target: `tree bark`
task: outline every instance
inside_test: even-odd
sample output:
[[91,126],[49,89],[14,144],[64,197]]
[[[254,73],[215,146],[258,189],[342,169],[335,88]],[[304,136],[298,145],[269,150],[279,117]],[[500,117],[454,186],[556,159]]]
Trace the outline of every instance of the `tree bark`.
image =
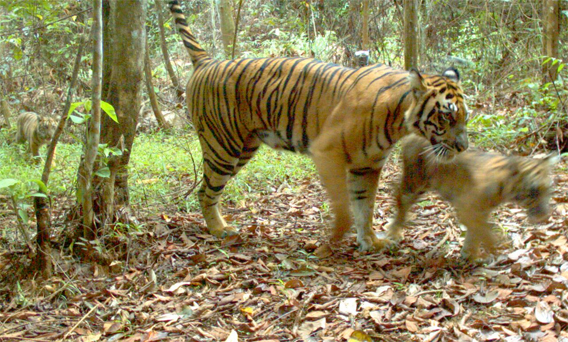
[[[36,268],[42,271],[44,278],[48,278],[52,275],[53,267],[51,257],[51,246],[49,238],[50,234],[50,221],[49,206],[48,199],[44,197],[34,197],[34,203],[37,226],[37,234],[36,241],[37,249],[35,261]],[[65,127],[68,112],[71,105],[73,95],[76,86],[80,64],[86,39],[82,37],[75,61],[73,71],[66,101],[57,127],[47,150],[47,156],[41,179],[46,188],[48,184],[51,168],[55,153],[57,142]],[[41,187],[39,192],[44,193]]]
[[363,0],[362,22],[362,40],[361,49],[364,50],[369,50],[369,32],[368,28],[369,14],[369,0]]
[[233,15],[234,11],[232,5],[231,0],[216,0],[216,4],[219,12],[222,36],[222,40],[226,57],[229,58],[231,55],[233,40],[235,33],[235,25]]
[[[559,43],[559,25],[560,11],[559,0],[544,0],[543,16],[542,20],[543,24],[543,56],[548,57],[559,58],[558,41]],[[552,65],[552,61],[543,65],[544,82],[554,81],[557,77],[557,72],[558,64]]]
[[102,0],[103,35],[103,67],[102,90],[101,99],[108,102],[110,83],[110,79],[112,68],[113,44],[113,36],[114,18],[112,15],[111,0]]
[[[148,40],[146,37],[146,45],[144,66],[145,78],[145,82],[147,91],[154,114],[159,126],[163,129],[169,128],[169,125],[166,121],[161,111],[154,88],[152,82],[151,62],[150,61],[148,45]],[[159,4],[159,1],[155,2]]]
[[106,208],[128,207],[129,203],[128,182],[128,172],[127,168],[132,150],[141,103],[141,93],[144,77],[144,62],[146,33],[144,28],[146,16],[146,0],[121,0],[120,5],[113,9],[116,18],[113,34],[113,51],[119,52],[112,55],[112,70],[110,78],[110,85],[108,95],[108,102],[114,106],[119,123],[115,122],[106,115],[102,117],[101,136],[101,142],[110,146],[119,147],[124,151],[122,155],[110,158],[108,164],[112,177],[116,177],[113,191],[108,191],[107,187],[103,186],[104,180],[96,177],[97,187],[97,192],[105,192],[99,194],[98,199],[103,198],[104,193],[114,193],[114,204],[100,203],[96,209],[102,211]]
[[92,103],[91,117],[88,123],[87,138],[87,142],[85,146],[85,155],[80,172],[79,183],[82,197],[81,199],[83,218],[83,237],[90,240],[95,237],[95,225],[93,205],[93,201],[94,195],[92,177],[100,139],[101,107],[101,103],[103,64],[103,36],[102,23],[103,19],[102,14],[102,0],[94,0],[93,25],[92,29],[94,40],[93,58]]
[[[162,52],[165,67],[176,91],[177,96],[178,100],[182,101],[184,90],[179,81],[176,75],[172,66],[167,47],[165,36],[164,28],[163,13],[161,1],[157,0],[159,1],[155,1],[158,20],[159,31],[160,35],[160,45]],[[145,48],[148,49],[147,43]]]
[[418,24],[416,0],[404,0],[404,65],[406,70],[418,66]]

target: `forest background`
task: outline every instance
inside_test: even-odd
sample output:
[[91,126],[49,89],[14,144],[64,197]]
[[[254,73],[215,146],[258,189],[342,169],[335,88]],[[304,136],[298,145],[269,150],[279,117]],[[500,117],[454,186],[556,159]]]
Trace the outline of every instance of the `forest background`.
[[[427,264],[411,267],[409,260],[433,259],[427,252],[446,246],[437,256],[457,254],[460,245],[447,245],[448,238],[461,239],[460,226],[446,217],[447,210],[434,196],[421,204],[419,211],[439,223],[422,246],[404,246],[420,252],[351,257],[353,247],[335,262],[315,261],[311,252],[329,220],[329,210],[312,163],[305,157],[265,149],[231,182],[224,197],[229,217],[250,239],[220,242],[205,234],[194,192],[201,182],[199,146],[185,108],[182,91],[193,70],[163,1],[102,1],[102,16],[108,15],[112,38],[102,41],[102,99],[129,114],[114,126],[113,109],[102,105],[100,142],[94,154],[93,182],[102,199],[110,179],[116,186],[111,203],[93,201],[95,216],[85,221],[80,205],[86,192],[80,181],[87,151],[92,93],[96,93],[95,12],[98,1],[0,0],[0,84],[1,88],[0,145],[0,266],[2,323],[0,338],[119,339],[185,338],[199,340],[228,340],[233,332],[249,340],[305,340],[312,337],[346,339],[352,331],[365,331],[369,338],[471,338],[535,334],[536,338],[560,338],[568,320],[563,286],[535,293],[516,284],[507,287],[524,299],[528,294],[538,298],[516,307],[528,307],[516,327],[493,322],[500,309],[490,308],[480,317],[471,318],[474,305],[510,304],[502,291],[494,299],[485,278],[497,271],[486,265],[483,272],[471,265],[439,265],[438,281],[453,272],[466,295],[424,285]],[[292,56],[310,57],[351,67],[380,62],[405,69],[409,60],[424,73],[440,73],[449,66],[459,69],[471,114],[468,128],[474,146],[510,154],[533,155],[568,151],[568,93],[566,64],[568,1],[541,0],[438,0],[264,1],[198,0],[182,2],[190,26],[205,48],[214,58]],[[14,143],[16,115],[23,110],[65,120],[48,184],[43,163],[32,160],[23,147]],[[526,278],[550,271],[553,265],[559,274],[568,269],[566,262],[547,264],[543,249],[556,256],[550,247],[561,244],[566,210],[566,163],[559,165],[556,215],[546,240],[529,228],[521,241],[541,241],[538,253],[525,245],[529,265],[539,264]],[[443,309],[451,314],[422,316],[397,304],[396,291],[418,298],[417,293],[432,291],[440,299],[424,305],[428,311]],[[377,220],[382,227],[392,207],[390,186],[383,186],[378,193]],[[392,291],[379,316],[364,308],[364,286],[382,298]],[[514,206],[497,213],[496,218],[511,221],[510,233],[523,226]],[[520,255],[492,264],[501,273],[512,272]],[[388,185],[397,179],[396,153],[383,177]],[[119,94],[136,76],[140,81],[133,98]],[[50,219],[34,241],[34,221],[41,222],[41,209]],[[138,25],[147,33],[134,43],[129,25]],[[139,66],[139,74],[129,74],[122,63],[130,59]],[[230,303],[239,303],[232,315],[241,315],[240,323],[228,321]],[[253,303],[245,287],[269,296]],[[128,171],[125,179],[114,167],[122,163]],[[54,316],[56,321],[42,324],[40,317]],[[259,309],[273,302],[274,312]],[[559,301],[546,300],[544,295],[555,295]],[[106,73],[117,73],[113,84]],[[376,266],[383,267],[385,274],[377,275]],[[197,323],[204,315],[211,324]],[[31,325],[30,333],[17,328]],[[479,276],[473,281],[462,273]],[[278,323],[265,325],[276,317]]]

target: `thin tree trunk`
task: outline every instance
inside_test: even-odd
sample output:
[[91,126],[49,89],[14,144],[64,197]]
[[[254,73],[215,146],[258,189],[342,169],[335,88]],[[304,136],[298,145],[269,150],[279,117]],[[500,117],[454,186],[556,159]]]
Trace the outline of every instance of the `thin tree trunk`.
[[368,33],[369,33],[368,29],[369,13],[369,0],[363,0],[363,4],[362,23],[362,44],[361,46],[362,50],[369,50],[369,37]]
[[102,6],[101,0],[94,0],[93,26],[92,30],[94,39],[93,64],[93,75],[92,112],[88,127],[87,136],[87,143],[85,147],[85,157],[82,164],[83,168],[79,180],[82,193],[83,231],[83,236],[87,239],[93,239],[95,230],[93,203],[93,194],[94,194],[92,181],[93,169],[98,149],[100,138],[101,108],[102,77],[103,57]]
[[230,58],[233,59],[235,58],[235,53],[237,42],[237,35],[239,28],[240,19],[242,6],[244,0],[239,0],[239,3],[237,12],[235,28],[233,42],[231,54]]
[[418,24],[416,0],[404,0],[404,64],[406,70],[418,66]]
[[[559,0],[544,0],[543,17],[542,21],[544,26],[543,45],[543,56],[557,58],[559,57],[558,49],[559,35],[559,21],[560,15]],[[544,82],[556,81],[558,64],[552,65],[552,62],[543,65]]]
[[[103,71],[102,88],[101,99],[108,102],[110,85],[110,78],[112,69],[113,43],[113,36],[114,18],[112,15],[111,0],[102,0],[103,32]],[[116,2],[115,0],[114,6],[116,6]]]
[[230,58],[233,44],[233,40],[235,33],[235,25],[233,17],[233,13],[234,11],[232,5],[231,0],[216,0],[216,4],[219,12],[222,36],[222,40],[226,57]]
[[[37,269],[42,271],[45,278],[50,277],[53,271],[51,256],[51,247],[49,238],[50,234],[50,223],[49,204],[47,198],[43,197],[34,197],[34,203],[37,225],[37,238],[36,236],[37,249],[35,262]],[[57,127],[47,150],[47,156],[41,179],[45,186],[48,185],[51,168],[55,153],[57,142],[65,127],[68,112],[71,105],[73,95],[77,81],[80,64],[86,40],[84,36],[81,40],[75,61],[73,71],[66,101]],[[43,193],[41,187],[39,192]]]
[[[148,44],[148,40],[146,37],[146,45],[144,66],[145,78],[145,82],[152,109],[154,113],[156,119],[159,125],[163,129],[169,128],[169,124],[166,121],[161,111],[154,88],[152,82],[151,64],[149,54]],[[155,2],[159,4],[159,1]]]
[[[184,90],[179,81],[172,66],[167,47],[165,36],[164,28],[163,13],[161,1],[157,0],[159,1],[155,1],[157,14],[158,18],[158,22],[160,37],[160,45],[164,61],[165,67],[176,91],[177,97],[179,101],[183,98]],[[148,49],[147,43],[146,48]]]

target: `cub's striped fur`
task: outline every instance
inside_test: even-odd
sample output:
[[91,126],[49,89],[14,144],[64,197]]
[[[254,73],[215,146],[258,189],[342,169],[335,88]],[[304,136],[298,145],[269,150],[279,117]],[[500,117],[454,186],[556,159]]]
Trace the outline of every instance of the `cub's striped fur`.
[[459,154],[451,163],[440,162],[432,152],[430,144],[421,137],[412,136],[404,139],[402,153],[403,173],[396,197],[397,201],[395,218],[388,226],[387,236],[394,241],[401,239],[407,213],[410,208],[426,190],[435,190],[455,207],[458,219],[468,228],[462,252],[465,257],[474,258],[478,255],[480,245],[482,244],[489,253],[494,253],[497,241],[487,220],[492,210],[504,202],[515,202],[528,209],[528,216],[534,223],[548,219],[550,212],[549,204],[551,192],[550,168],[559,158],[536,159],[525,157],[509,156],[472,150]]
[[29,150],[34,157],[39,156],[39,148],[43,145],[49,143],[55,131],[56,123],[52,118],[39,116],[38,114],[31,112],[22,112],[17,119],[17,131],[16,142],[21,143],[28,142]]
[[352,69],[307,58],[251,58],[217,61],[208,56],[189,29],[178,2],[171,1],[170,9],[194,66],[194,72],[187,86],[187,104],[200,140],[204,161],[204,182],[198,194],[203,214],[210,232],[218,237],[233,232],[221,216],[218,202],[225,186],[253,156],[262,142],[274,148],[308,154],[313,159],[331,200],[331,205],[335,218],[331,239],[331,243],[339,242],[352,224],[350,205],[351,201],[360,249],[365,250],[381,248],[385,241],[377,239],[372,228],[374,201],[380,172],[394,144],[404,135],[414,132],[428,138],[437,154],[442,158],[451,158],[468,147],[466,128],[467,110],[456,69],[449,69],[441,76],[424,76],[414,69],[408,72],[378,64],[358,69]]

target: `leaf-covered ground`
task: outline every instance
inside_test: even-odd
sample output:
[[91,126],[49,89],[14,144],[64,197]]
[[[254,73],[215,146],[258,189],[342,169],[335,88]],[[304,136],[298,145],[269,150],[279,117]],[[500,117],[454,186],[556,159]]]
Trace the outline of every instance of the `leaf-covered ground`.
[[[207,234],[200,214],[165,213],[160,217],[147,218],[146,229],[136,235],[126,244],[116,247],[121,257],[109,267],[80,262],[63,252],[55,254],[57,276],[45,281],[22,273],[18,263],[28,258],[17,251],[5,251],[0,255],[1,295],[5,300],[0,302],[0,341],[266,341],[347,341],[354,330],[361,331],[375,341],[568,341],[568,254],[566,228],[568,224],[568,174],[558,171],[555,177],[555,209],[550,222],[539,226],[528,225],[525,211],[513,205],[503,206],[493,217],[508,235],[510,243],[500,256],[475,264],[462,261],[459,253],[464,234],[447,204],[432,195],[414,209],[414,225],[406,230],[405,238],[398,247],[381,253],[367,254],[358,252],[354,235],[349,236],[333,256],[322,260],[315,258],[312,253],[325,237],[330,218],[320,209],[325,197],[319,182],[307,180],[298,192],[290,193],[284,185],[269,195],[226,207],[226,215],[241,231],[241,235],[221,241]],[[397,166],[390,162],[384,172],[377,198],[375,229],[380,231],[391,214],[392,198],[390,183],[396,179]],[[563,162],[558,169],[567,170]]]

